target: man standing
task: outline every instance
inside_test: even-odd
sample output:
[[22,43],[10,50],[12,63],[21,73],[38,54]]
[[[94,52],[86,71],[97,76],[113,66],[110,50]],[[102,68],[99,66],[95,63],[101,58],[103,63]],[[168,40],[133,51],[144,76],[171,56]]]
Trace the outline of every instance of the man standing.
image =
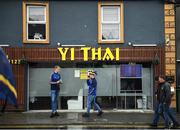
[[156,109],[154,115],[153,123],[152,126],[157,127],[157,124],[159,120],[159,115],[160,117],[161,113],[165,121],[165,128],[169,128],[170,123],[169,118],[169,114],[168,116],[169,111],[169,107],[171,102],[171,94],[170,85],[169,83],[165,81],[165,77],[163,76],[158,76],[158,83],[157,94],[156,92],[157,96],[157,104]]
[[91,104],[93,103],[96,108],[98,111],[98,112],[97,116],[101,116],[103,113],[101,109],[97,103],[96,102],[96,96],[97,82],[95,78],[96,72],[92,71],[94,72],[89,72],[89,76],[88,74],[89,79],[87,80],[87,84],[89,88],[88,89],[87,105],[87,113],[83,114],[83,117],[89,117],[90,115]]
[[58,99],[60,88],[60,83],[62,83],[61,75],[59,74],[60,70],[60,67],[59,66],[55,66],[52,74],[51,75],[50,79],[51,91],[51,106],[52,112],[50,117],[52,118],[56,116],[59,116],[58,112],[57,114],[58,103]]

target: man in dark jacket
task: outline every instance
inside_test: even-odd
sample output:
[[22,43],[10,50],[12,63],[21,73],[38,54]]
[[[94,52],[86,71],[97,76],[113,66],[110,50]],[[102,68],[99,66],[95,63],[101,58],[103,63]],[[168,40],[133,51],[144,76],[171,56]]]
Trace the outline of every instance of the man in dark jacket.
[[160,115],[162,114],[163,117],[165,121],[165,127],[168,128],[169,128],[170,121],[169,120],[168,111],[169,113],[169,108],[171,101],[171,96],[170,85],[169,83],[165,81],[165,77],[163,76],[158,76],[158,85],[156,94],[157,98],[157,102],[156,109],[154,115],[153,123],[152,126],[157,127],[157,124],[159,120]]
[[97,116],[101,116],[103,113],[101,109],[97,103],[96,102],[96,94],[97,86],[97,82],[95,78],[96,72],[90,72],[89,75],[89,79],[87,80],[87,84],[89,88],[88,89],[87,105],[87,113],[83,114],[83,117],[89,117],[91,106],[92,102],[96,108],[98,111],[98,112]]
[[154,114],[154,118],[152,126],[157,126],[157,124],[159,120],[159,116],[162,114],[165,121],[166,127],[171,127],[169,126],[170,124],[170,119],[173,123],[173,128],[175,128],[179,127],[179,123],[177,119],[173,113],[172,112],[170,108],[171,100],[171,91],[170,84],[167,82],[166,81],[164,76],[158,76],[158,80],[159,84],[158,82],[157,94],[156,92],[157,96],[157,106]]

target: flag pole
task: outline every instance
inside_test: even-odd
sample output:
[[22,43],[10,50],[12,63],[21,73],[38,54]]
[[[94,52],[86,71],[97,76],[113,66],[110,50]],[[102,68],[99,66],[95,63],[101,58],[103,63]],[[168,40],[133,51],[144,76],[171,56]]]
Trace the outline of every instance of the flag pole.
[[1,110],[1,113],[4,113],[7,105],[8,96],[6,94],[5,102]]

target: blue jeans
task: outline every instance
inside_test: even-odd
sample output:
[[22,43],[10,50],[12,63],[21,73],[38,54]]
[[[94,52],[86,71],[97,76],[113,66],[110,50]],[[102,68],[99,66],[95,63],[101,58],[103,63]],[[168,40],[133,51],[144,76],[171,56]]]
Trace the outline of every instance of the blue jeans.
[[168,127],[170,125],[169,114],[168,115],[169,112],[169,108],[170,110],[169,105],[165,104],[163,104],[163,114],[165,122],[165,126]]
[[90,113],[90,111],[92,103],[93,103],[95,107],[98,111],[99,113],[101,110],[101,109],[97,103],[96,102],[96,96],[92,95],[88,95],[87,100],[87,113]]
[[53,113],[57,111],[58,106],[58,102],[59,90],[51,90],[51,108]]
[[169,108],[168,111],[168,115],[169,117],[172,121],[174,125],[180,124],[179,123],[176,117],[175,118],[175,114],[173,108]]
[[169,106],[167,105],[165,105],[161,103],[157,103],[155,111],[153,120],[153,124],[156,125],[158,124],[160,115],[162,116],[165,121],[165,126],[168,127],[169,125],[169,115],[168,117]]

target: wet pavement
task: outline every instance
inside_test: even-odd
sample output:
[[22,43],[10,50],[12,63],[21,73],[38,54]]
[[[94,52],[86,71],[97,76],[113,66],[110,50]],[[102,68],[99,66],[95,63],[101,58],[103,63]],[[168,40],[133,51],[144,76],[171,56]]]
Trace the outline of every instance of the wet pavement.
[[[106,112],[100,117],[97,116],[96,113],[92,113],[90,117],[86,118],[82,117],[83,113],[79,112],[60,112],[60,117],[50,118],[50,112],[42,112],[24,113],[18,112],[16,113],[5,113],[0,116],[0,128],[2,129],[7,128],[5,129],[10,129],[14,128],[19,129],[69,129],[67,130],[74,129],[84,129],[82,130],[91,129],[151,129],[150,125],[152,121],[153,115],[153,113],[134,113],[114,112],[106,113]],[[158,129],[159,128],[163,128],[163,121],[161,118]],[[180,121],[180,115],[177,115],[177,116]]]

